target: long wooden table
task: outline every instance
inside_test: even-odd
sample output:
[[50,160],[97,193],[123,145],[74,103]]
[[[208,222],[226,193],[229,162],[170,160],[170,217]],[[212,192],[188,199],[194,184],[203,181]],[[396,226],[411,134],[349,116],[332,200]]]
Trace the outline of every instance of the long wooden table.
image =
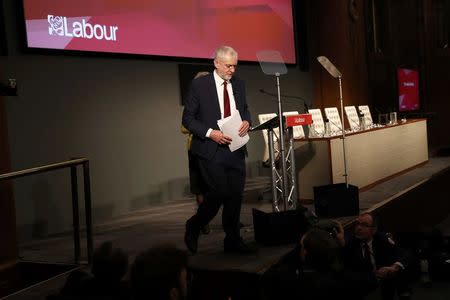
[[[346,134],[345,144],[347,167],[348,183],[357,186],[361,189],[366,189],[374,185],[422,164],[428,162],[427,124],[426,119],[412,119],[397,124],[354,133]],[[303,201],[308,201],[314,199],[313,187],[330,184],[345,182],[344,173],[344,159],[342,143],[342,136],[333,136],[335,137],[300,139],[295,141],[295,159],[297,174],[299,198]]]

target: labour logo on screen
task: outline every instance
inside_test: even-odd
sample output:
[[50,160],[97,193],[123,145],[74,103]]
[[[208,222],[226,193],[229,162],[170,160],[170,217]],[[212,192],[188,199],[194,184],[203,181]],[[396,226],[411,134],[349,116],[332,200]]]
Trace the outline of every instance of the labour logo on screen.
[[93,24],[89,23],[89,21],[84,18],[79,18],[75,21],[68,20],[68,17],[60,16],[48,15],[48,19],[49,27],[48,29],[49,35],[55,35],[68,37],[73,38],[93,39],[117,42],[117,36],[118,26],[111,25]]
[[62,36],[64,35],[63,22],[63,17],[59,16],[48,15],[49,30],[49,34],[51,35],[56,34]]

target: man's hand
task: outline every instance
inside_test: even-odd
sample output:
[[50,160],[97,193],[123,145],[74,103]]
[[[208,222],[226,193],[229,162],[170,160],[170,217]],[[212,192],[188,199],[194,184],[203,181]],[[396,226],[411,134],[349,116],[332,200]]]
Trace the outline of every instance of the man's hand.
[[333,227],[333,229],[332,229],[335,236],[335,238],[337,242],[340,247],[344,247],[346,242],[345,241],[345,237],[344,230],[342,225],[339,221],[335,220],[332,220],[336,223],[337,227],[338,228]]
[[390,266],[382,267],[376,271],[376,276],[380,277],[381,278],[387,278],[392,276],[400,270],[400,267],[397,265],[394,265]]
[[217,143],[220,144],[230,144],[232,140],[231,138],[223,134],[221,131],[217,130],[212,130],[209,137],[211,139]]
[[241,125],[239,129],[239,136],[243,137],[243,136],[247,134],[248,131],[250,126],[248,121],[244,120]]

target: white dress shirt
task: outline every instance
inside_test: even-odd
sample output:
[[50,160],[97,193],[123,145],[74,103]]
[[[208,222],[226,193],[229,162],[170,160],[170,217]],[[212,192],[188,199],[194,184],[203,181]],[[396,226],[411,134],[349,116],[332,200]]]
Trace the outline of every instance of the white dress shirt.
[[[371,241],[366,242],[368,246],[370,254],[370,259],[372,263],[372,267],[373,265],[375,269],[376,267],[376,263],[373,251],[373,246],[372,244],[373,240],[369,240]],[[405,268],[403,264],[400,262],[395,262],[394,265],[398,265],[401,269],[403,269]],[[364,256],[364,251],[362,248],[363,254]]]
[[[224,112],[224,84],[223,86],[224,80],[217,73],[215,69],[213,73],[216,89],[218,97],[220,110],[221,112],[221,117],[223,120]],[[235,114],[236,112],[236,106],[232,85],[231,83],[228,79],[227,84],[227,89],[229,97],[230,103],[230,112],[231,116]],[[214,129],[210,128],[206,133],[206,137],[209,137],[211,132]]]

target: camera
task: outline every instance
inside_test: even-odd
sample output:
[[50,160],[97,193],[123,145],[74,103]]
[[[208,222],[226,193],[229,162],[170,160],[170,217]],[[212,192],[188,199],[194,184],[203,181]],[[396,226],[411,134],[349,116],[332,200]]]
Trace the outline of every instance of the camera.
[[314,225],[314,227],[324,230],[330,233],[331,236],[336,237],[336,232],[337,234],[340,230],[340,225],[337,221],[333,220],[318,220]]

